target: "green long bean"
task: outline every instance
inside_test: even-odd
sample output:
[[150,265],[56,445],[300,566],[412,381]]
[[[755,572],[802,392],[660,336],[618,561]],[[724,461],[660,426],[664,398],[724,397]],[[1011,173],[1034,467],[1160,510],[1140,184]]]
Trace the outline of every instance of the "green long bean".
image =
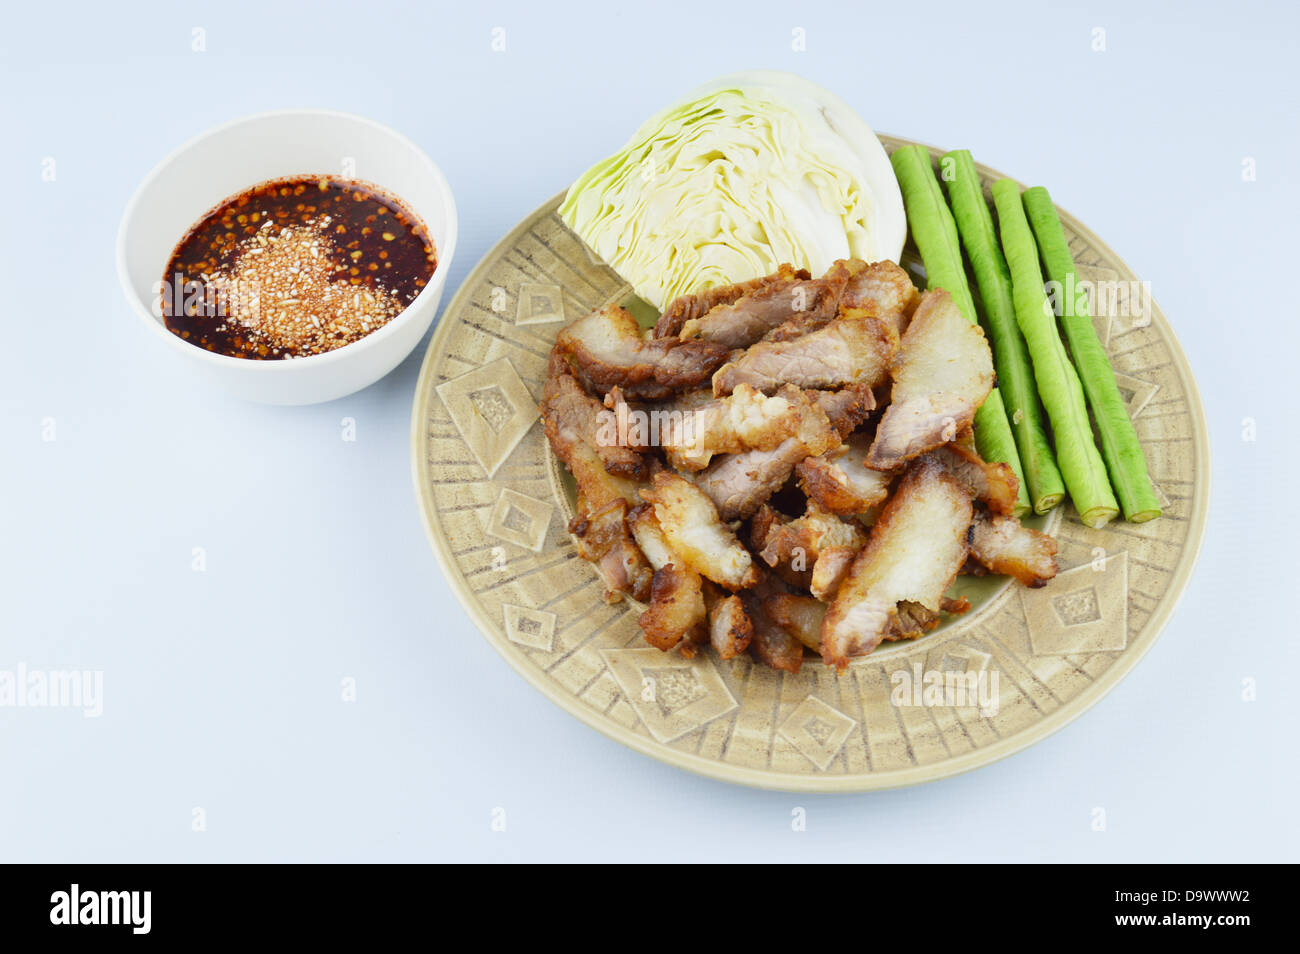
[[999,386],[1007,406],[1005,414],[1011,428],[1026,481],[1029,500],[1035,513],[1047,513],[1065,497],[1065,487],[1044,427],[1042,409],[1026,344],[1017,324],[1010,275],[970,151],[960,150],[947,153],[941,159],[942,175],[961,242],[972,265],[992,345]]
[[1082,385],[1058,333],[1054,315],[1046,299],[1037,248],[1025,214],[1018,183],[1004,178],[992,187],[1003,249],[1012,279],[1014,310],[1031,358],[1037,388],[1049,418],[1055,440],[1057,460],[1064,482],[1081,520],[1090,527],[1102,527],[1120,512],[1107,476],[1105,465],[1094,441]]
[[1045,188],[1036,187],[1024,191],[1023,202],[1049,281],[1056,285],[1060,312],[1059,319],[1096,428],[1108,473],[1126,520],[1141,523],[1161,515],[1162,509],[1151,482],[1136,431],[1116,382],[1113,370],[1089,313],[1086,298],[1076,293],[1081,289],[1074,263],[1056,208]]

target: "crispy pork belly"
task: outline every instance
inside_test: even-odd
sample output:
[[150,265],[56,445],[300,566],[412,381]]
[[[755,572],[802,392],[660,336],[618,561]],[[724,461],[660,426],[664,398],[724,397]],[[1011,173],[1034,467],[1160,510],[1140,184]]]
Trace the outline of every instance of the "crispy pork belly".
[[601,508],[595,508],[580,494],[578,500],[578,514],[570,521],[568,529],[575,538],[576,549],[580,556],[594,565],[606,589],[605,602],[616,603],[625,595],[642,602],[648,598],[653,571],[631,536],[626,523],[627,502],[618,497]]
[[827,606],[824,602],[811,597],[782,593],[776,593],[764,599],[763,604],[770,617],[788,633],[796,638],[804,645],[816,652],[820,651],[821,630]]
[[720,518],[716,507],[704,492],[681,476],[667,472],[660,472],[654,476],[651,487],[641,491],[641,497],[654,506],[655,515],[669,549],[688,568],[733,591],[752,585],[759,578],[750,554],[736,538],[734,533]]
[[827,322],[837,314],[840,296],[851,277],[864,267],[864,263],[852,259],[835,262],[823,277],[815,279],[791,278],[772,282],[746,294],[732,302],[715,307],[702,317],[688,320],[683,323],[680,333],[681,339],[694,339],[719,344],[730,350],[746,348],[798,314],[813,322]]
[[862,547],[858,546],[834,546],[822,548],[813,567],[808,589],[817,599],[828,602],[833,600]]
[[778,591],[764,586],[753,590],[747,590],[741,594],[747,614],[752,623],[753,635],[749,648],[754,657],[772,668],[797,674],[801,667],[804,654],[804,644],[772,618],[763,605],[769,596]]
[[740,596],[724,594],[706,580],[705,585],[705,596],[708,615],[709,641],[722,660],[729,660],[744,653],[752,641],[754,629]]
[[638,546],[654,571],[650,586],[649,606],[638,622],[648,643],[662,650],[677,648],[683,655],[690,656],[708,639],[703,582],[698,573],[686,567],[685,561],[675,556],[663,533],[652,505],[645,502],[627,514],[627,522]]
[[974,499],[985,504],[994,514],[1009,515],[1014,511],[1020,482],[1011,467],[1005,463],[990,463],[983,460],[974,448],[961,443],[949,443],[931,452],[931,456],[965,487]]
[[647,642],[654,647],[666,651],[678,646],[684,639],[689,643],[699,643],[704,636],[706,627],[706,611],[700,574],[673,562],[655,570],[651,581],[649,605],[639,618],[638,623]]
[[825,511],[843,516],[858,516],[868,514],[888,497],[892,475],[868,469],[865,462],[870,440],[860,439],[855,435],[844,445],[818,457],[809,458],[801,462],[796,469],[800,485],[806,495]]
[[633,316],[621,307],[611,305],[576,320],[561,330],[556,341],[556,349],[566,357],[587,389],[603,395],[617,385],[628,399],[657,400],[702,384],[726,359],[729,353],[726,346],[707,340],[682,341],[676,338],[646,339]]
[[[840,295],[838,315],[843,318],[856,317],[860,318],[873,317],[881,320],[895,338],[903,333],[919,300],[918,294],[907,273],[893,262],[883,261],[858,268],[856,263],[844,263],[850,270],[850,277]],[[834,317],[821,313],[802,312],[793,316],[766,334],[762,340],[770,342],[787,341],[818,330]]]
[[877,427],[875,439],[868,454],[868,464],[875,470],[893,470],[919,455],[951,441],[961,429],[967,427],[992,388],[994,376],[991,353],[982,329],[966,320],[947,291],[937,290],[925,293],[905,334],[891,371],[893,380],[890,405]]
[[[826,403],[820,400],[820,393],[814,409],[819,412],[802,414],[797,433],[783,441],[771,451],[754,450],[719,457],[696,476],[696,484],[715,504],[723,520],[748,519],[774,493],[784,485],[799,462],[810,456],[820,455],[840,443],[841,437],[824,410]],[[859,407],[862,400],[851,395],[846,408]],[[840,416],[850,415],[852,411],[845,408]]]
[[759,556],[771,567],[794,561],[802,561],[811,567],[824,549],[845,547],[858,550],[866,543],[867,535],[860,526],[846,521],[831,513],[821,510],[814,501],[810,501],[804,516],[788,521],[777,521],[770,524]]
[[743,296],[757,291],[769,285],[808,279],[812,277],[807,270],[797,270],[788,264],[782,264],[774,274],[735,284],[709,288],[699,292],[681,296],[670,303],[655,325],[653,336],[657,338],[675,337],[679,335],[685,322],[702,318],[716,306],[732,304]]
[[660,438],[670,463],[679,470],[696,471],[705,468],[715,454],[739,453],[748,450],[770,450],[800,431],[805,415],[824,419],[824,412],[798,387],[786,387],[777,395],[770,397],[744,384],[726,398],[720,398],[668,419],[660,431]]
[[963,487],[937,463],[927,457],[911,465],[871,531],[868,543],[856,558],[827,613],[822,630],[821,651],[825,663],[844,669],[851,658],[871,652],[888,633],[901,601],[911,601],[933,611],[941,610],[943,595],[967,557],[967,533],[973,517],[972,499]]
[[630,530],[638,546],[653,569],[658,570],[674,562],[674,556],[664,536],[652,505],[647,503],[641,503],[628,513],[626,519]]
[[970,554],[973,559],[993,573],[1011,576],[1028,587],[1041,587],[1058,573],[1058,567],[1055,557],[1058,549],[1057,541],[1045,533],[1023,527],[1016,517],[977,512],[971,530]]
[[[612,453],[626,448],[602,448],[597,442],[597,414],[604,409],[598,402],[583,393],[572,376],[561,369],[548,377],[540,407],[544,430],[553,451],[568,468],[576,480],[580,494],[594,512],[603,509],[615,499],[622,499],[631,507],[640,503],[636,480],[610,472],[601,451]],[[650,470],[655,466],[639,454],[640,467]]]
[[896,263],[887,260],[870,264],[853,274],[847,283],[840,300],[841,311],[852,309],[881,317],[900,315],[906,318],[911,316],[917,307],[920,297],[908,273]]
[[898,338],[878,317],[835,319],[819,330],[787,341],[758,342],[736,360],[722,366],[712,377],[713,393],[724,396],[745,383],[769,394],[785,385],[814,389],[832,389],[859,383],[875,386],[888,380],[890,364],[898,348]]
[[[641,601],[647,597],[652,571],[631,536],[625,517],[631,507],[640,504],[637,481],[610,472],[595,439],[595,415],[601,409],[599,403],[585,395],[561,363],[552,365],[540,407],[546,436],[554,452],[572,473],[579,488],[576,514],[569,526],[581,556],[594,564],[606,587],[606,600],[614,602],[626,594]],[[651,459],[643,459],[646,474],[661,465]]]
[[636,480],[646,479],[649,471],[649,461],[639,450],[620,441],[617,434],[611,435],[603,424],[611,418],[600,402],[585,392],[561,357],[552,353],[551,369],[544,388],[541,410],[545,418],[548,438],[554,430],[557,436],[551,445],[581,443],[593,448],[607,471],[611,474]]
[[846,440],[855,430],[867,421],[876,407],[874,391],[870,385],[858,384],[835,391],[827,391],[821,390],[814,392],[816,399],[842,440]]
[[[820,509],[815,502],[810,500],[804,516],[787,522],[779,519],[767,520],[759,556],[770,566],[777,569],[788,583],[792,578],[784,569],[804,576],[793,578],[804,584],[821,600],[833,597],[854,559],[867,540],[867,535],[860,525]],[[756,529],[754,542],[759,543]]]

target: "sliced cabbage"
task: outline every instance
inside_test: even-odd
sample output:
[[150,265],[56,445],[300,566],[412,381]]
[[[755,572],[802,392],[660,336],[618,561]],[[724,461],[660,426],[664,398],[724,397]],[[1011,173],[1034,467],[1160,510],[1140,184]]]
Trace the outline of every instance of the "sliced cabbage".
[[902,197],[886,153],[873,132],[847,104],[824,89],[791,74],[764,71],[737,74],[714,81],[648,120],[621,151],[592,167],[573,184],[559,210],[563,220],[645,300],[659,309],[681,294],[767,275],[786,262],[819,276],[838,258],[898,261],[907,233]]

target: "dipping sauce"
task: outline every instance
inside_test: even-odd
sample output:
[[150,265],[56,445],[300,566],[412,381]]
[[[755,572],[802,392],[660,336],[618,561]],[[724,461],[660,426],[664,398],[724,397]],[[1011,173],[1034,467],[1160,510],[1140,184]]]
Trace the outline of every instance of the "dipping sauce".
[[362,182],[326,176],[303,176],[264,182],[223,202],[192,227],[172,252],[160,289],[161,312],[167,329],[193,344],[224,355],[254,359],[285,359],[325,353],[361,339],[400,314],[429,282],[437,266],[436,250],[422,223],[397,200]]

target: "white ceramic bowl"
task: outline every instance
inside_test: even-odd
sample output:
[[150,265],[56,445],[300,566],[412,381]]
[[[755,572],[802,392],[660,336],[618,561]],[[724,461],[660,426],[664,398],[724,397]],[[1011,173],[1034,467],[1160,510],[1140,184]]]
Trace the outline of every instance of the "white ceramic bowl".
[[[386,126],[357,116],[325,110],[287,110],[260,114],[223,125],[188,142],[162,161],[148,176],[128,204],[117,237],[117,271],[127,298],[155,337],[191,363],[194,370],[236,395],[255,401],[276,404],[311,404],[344,396],[369,385],[388,373],[413,350],[434,319],[457,242],[457,214],[451,191],[438,166],[414,143]],[[425,224],[439,259],[432,280],[400,315],[366,337],[328,353],[289,360],[251,360],[215,354],[173,335],[155,313],[156,289],[176,244],[200,217],[227,198],[265,181],[291,176],[326,174],[358,179],[396,197]]]

